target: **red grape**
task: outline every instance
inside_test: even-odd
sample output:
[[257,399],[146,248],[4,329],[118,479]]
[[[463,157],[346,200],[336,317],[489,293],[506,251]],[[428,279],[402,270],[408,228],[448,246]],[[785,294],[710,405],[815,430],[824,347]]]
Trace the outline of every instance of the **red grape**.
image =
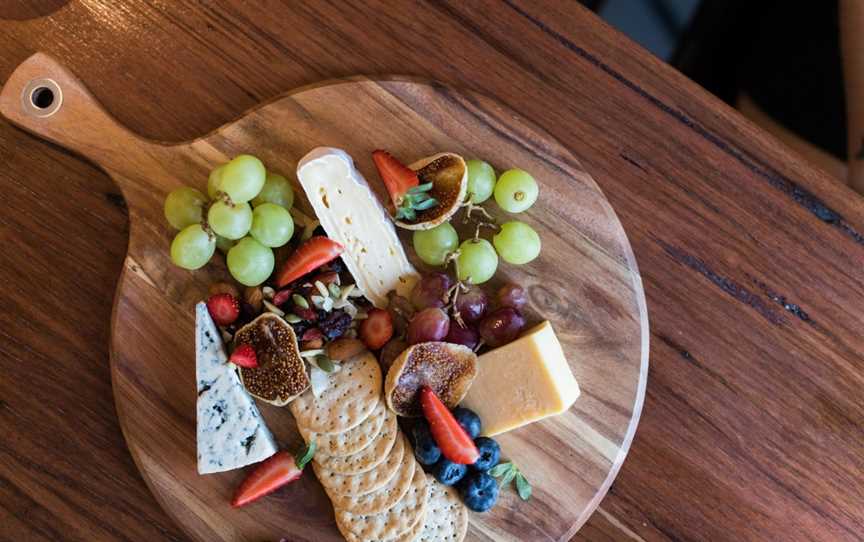
[[472,323],[482,318],[486,312],[488,305],[488,299],[483,290],[477,287],[471,287],[468,291],[459,293],[454,304],[455,310],[459,312],[463,321],[467,323]]
[[450,326],[450,322],[449,318],[445,312],[439,308],[435,307],[430,307],[417,313],[408,325],[406,341],[410,344],[432,341],[440,341],[446,337]]
[[411,294],[411,302],[416,309],[420,310],[431,307],[444,307],[446,295],[452,284],[452,280],[449,275],[442,273],[431,273],[422,276],[415,286]]
[[508,343],[514,340],[525,325],[525,321],[522,315],[516,310],[510,307],[503,307],[494,311],[481,320],[479,326],[479,331],[480,335],[486,344],[492,347],[497,347]]
[[518,285],[510,283],[503,286],[497,291],[497,302],[499,307],[510,307],[517,310],[521,310],[527,302],[527,293],[524,288]]
[[447,336],[444,340],[450,343],[460,344],[472,349],[476,347],[479,341],[479,336],[477,332],[470,328],[460,326],[457,322],[451,322]]

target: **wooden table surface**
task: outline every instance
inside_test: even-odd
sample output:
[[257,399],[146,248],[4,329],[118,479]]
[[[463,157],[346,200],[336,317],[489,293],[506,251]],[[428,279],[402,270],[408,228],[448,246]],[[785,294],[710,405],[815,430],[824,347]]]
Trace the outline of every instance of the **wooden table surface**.
[[[142,135],[162,140],[186,140],[207,132],[281,92],[327,78],[357,74],[403,74],[429,77],[489,94],[543,127],[572,151],[608,196],[629,236],[642,273],[652,329],[651,366],[642,420],[629,456],[607,498],[575,540],[861,540],[864,529],[864,369],[861,310],[864,306],[864,209],[860,199],[573,2],[481,1],[417,4],[407,1],[330,3],[321,2],[79,1],[43,0],[0,4],[0,80],[36,50],[50,53],[77,74],[116,118]],[[145,488],[126,449],[114,409],[108,363],[108,325],[114,288],[126,250],[128,218],[122,197],[105,174],[79,158],[0,121],[0,371],[0,540],[186,540]]]

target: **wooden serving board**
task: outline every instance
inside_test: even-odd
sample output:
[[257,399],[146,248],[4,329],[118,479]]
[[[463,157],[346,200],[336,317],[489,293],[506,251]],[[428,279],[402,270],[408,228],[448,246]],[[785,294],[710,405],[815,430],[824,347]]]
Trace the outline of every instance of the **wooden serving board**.
[[[202,138],[182,144],[164,144],[139,138],[112,119],[75,77],[47,55],[35,54],[16,69],[1,91],[0,112],[15,124],[93,160],[117,182],[129,207],[130,237],[125,266],[116,291],[111,340],[112,377],[117,410],[128,446],[147,484],[165,509],[197,540],[341,541],[329,502],[311,471],[296,483],[259,502],[235,511],[227,504],[244,473],[240,471],[199,477],[196,470],[194,304],[206,295],[208,283],[228,277],[221,256],[203,270],[189,273],[170,264],[168,250],[173,233],[163,218],[162,203],[168,191],[186,184],[205,190],[209,170],[239,153],[256,154],[268,168],[292,177],[298,160],[313,147],[324,145],[346,149],[373,185],[378,185],[369,153],[382,147],[408,162],[444,149],[489,161],[498,171],[517,166],[534,174],[541,187],[539,202],[518,218],[534,225],[543,240],[542,256],[527,266],[501,265],[497,280],[512,280],[526,286],[530,295],[529,320],[551,319],[583,392],[570,412],[500,436],[504,455],[517,463],[533,483],[534,497],[522,503],[512,490],[503,491],[498,506],[487,514],[471,514],[470,540],[568,540],[593,512],[608,489],[628,451],[642,407],[647,375],[648,322],[641,280],[625,233],[603,194],[570,152],[529,122],[487,97],[417,80],[351,78],[298,89],[252,111]],[[262,414],[284,448],[297,447],[301,441],[288,410],[262,405]],[[297,185],[298,206],[312,214]]]

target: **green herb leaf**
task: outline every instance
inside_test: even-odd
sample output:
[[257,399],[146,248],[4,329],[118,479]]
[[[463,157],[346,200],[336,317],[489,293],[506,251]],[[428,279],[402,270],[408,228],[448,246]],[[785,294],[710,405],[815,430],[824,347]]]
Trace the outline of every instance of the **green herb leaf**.
[[295,460],[295,463],[298,469],[303,470],[305,466],[313,457],[316,450],[317,446],[315,441],[311,441],[303,454],[300,458]]
[[532,494],[532,488],[530,484],[523,474],[521,472],[516,475],[516,486],[519,497],[523,500],[526,501],[530,499]]
[[315,358],[316,364],[319,368],[327,373],[331,373],[336,369],[331,359],[322,355],[320,355]]
[[489,471],[490,476],[494,477],[498,477],[504,474],[511,469],[513,464],[510,462],[506,462],[504,463],[500,463],[494,467]]
[[516,476],[519,471],[515,468],[511,468],[503,476],[500,481],[500,485],[502,488],[505,487],[512,482],[512,481]]

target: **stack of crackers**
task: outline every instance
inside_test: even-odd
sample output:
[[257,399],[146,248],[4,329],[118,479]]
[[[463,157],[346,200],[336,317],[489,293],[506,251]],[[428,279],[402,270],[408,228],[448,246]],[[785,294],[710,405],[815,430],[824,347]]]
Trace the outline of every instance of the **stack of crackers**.
[[308,442],[315,441],[317,448],[312,466],[333,504],[338,528],[348,542],[459,542],[464,539],[468,524],[467,511],[454,489],[442,485],[426,474],[415,458],[410,444],[398,427],[396,415],[387,406],[382,396],[382,375],[375,356],[367,352],[343,363],[340,371],[330,375],[330,384],[317,398],[309,391],[292,402],[290,407],[303,438]]

